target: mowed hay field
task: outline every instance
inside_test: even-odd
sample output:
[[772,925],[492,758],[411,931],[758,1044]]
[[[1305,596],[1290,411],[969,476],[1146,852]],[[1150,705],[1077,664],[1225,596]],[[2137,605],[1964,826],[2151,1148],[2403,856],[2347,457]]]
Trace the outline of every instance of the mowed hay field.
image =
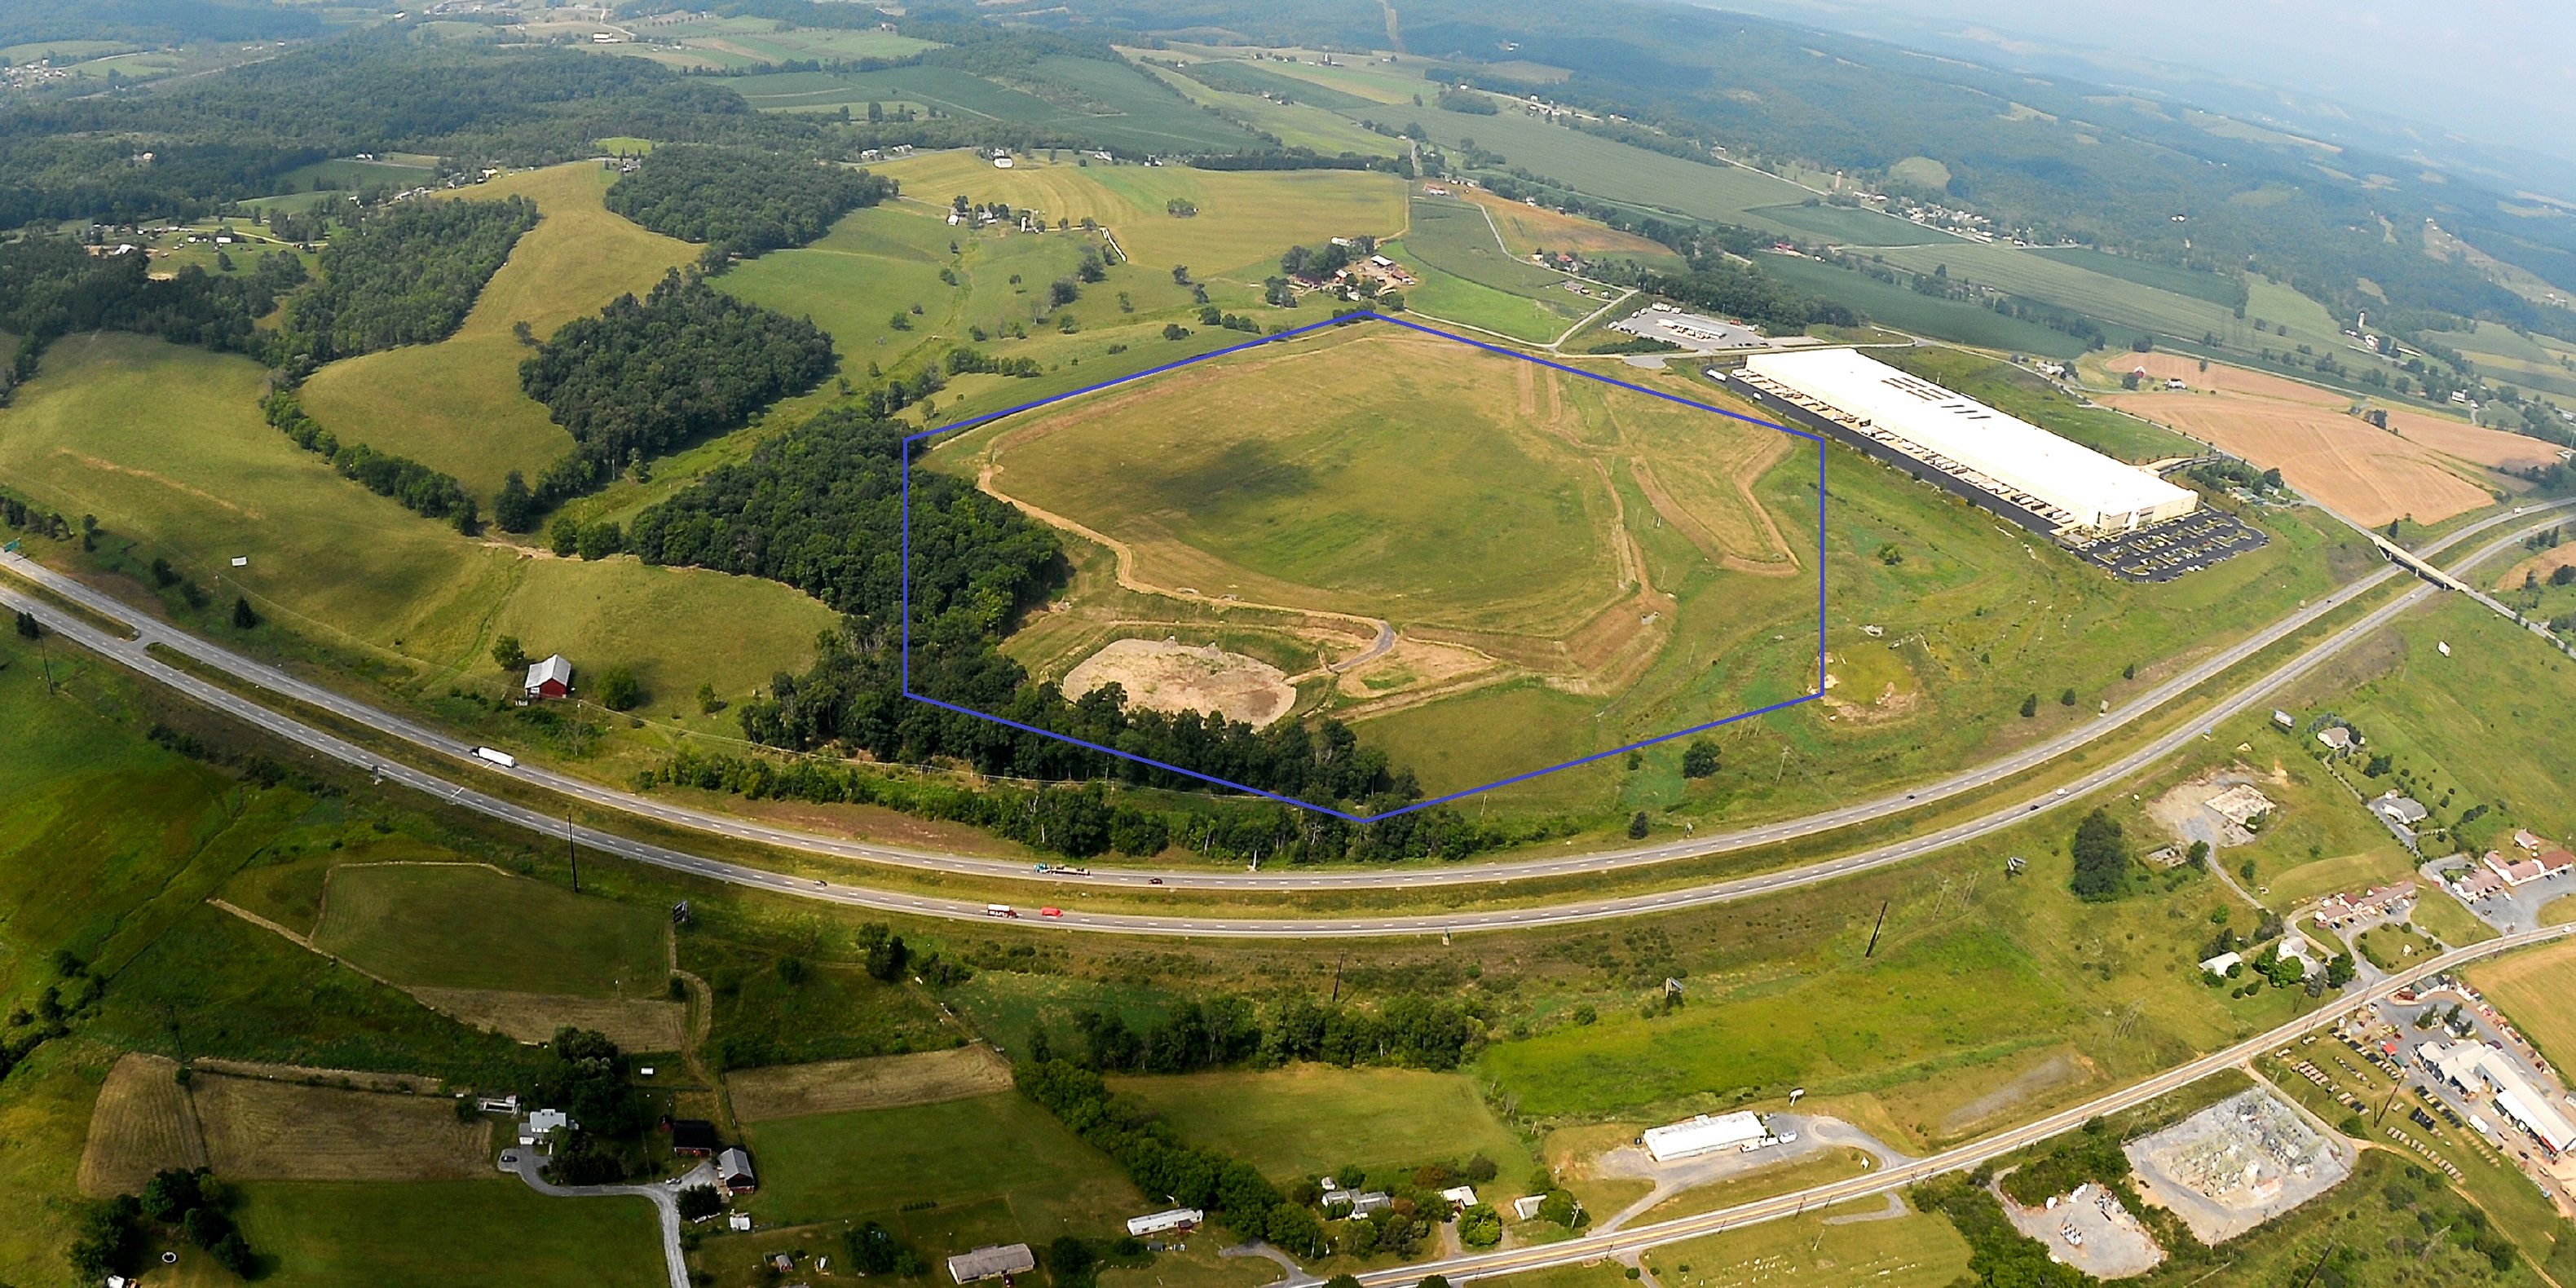
[[[406,1182],[250,1181],[239,1186],[243,1201],[233,1214],[248,1241],[267,1258],[264,1288],[448,1288],[465,1283],[490,1288],[653,1288],[667,1284],[656,1216],[650,1203],[632,1198],[569,1200],[539,1195],[515,1178]],[[210,1269],[199,1283],[208,1288],[239,1282]]]
[[118,1059],[97,1097],[80,1161],[79,1191],[94,1198],[137,1192],[159,1170],[204,1167],[210,1162],[188,1090],[177,1083],[178,1063],[165,1057],[131,1051]]
[[446,1097],[397,1095],[199,1073],[188,1092],[203,1131],[206,1159],[221,1177],[245,1179],[354,1180],[427,1180],[476,1178],[489,1170],[490,1121],[460,1122]]
[[519,388],[518,364],[533,351],[516,339],[513,324],[526,321],[537,339],[629,292],[642,295],[672,267],[695,261],[696,247],[646,230],[604,209],[601,195],[619,176],[588,161],[502,177],[459,192],[452,200],[495,200],[518,194],[536,201],[541,217],[484,289],[461,329],[444,342],[393,349],[331,363],[307,380],[302,395],[307,410],[340,438],[415,459],[453,475],[487,504],[512,469],[533,480],[544,467],[570,450],[572,438]]
[[[1794,1219],[1764,1222],[1737,1231],[1663,1246],[1646,1253],[1645,1262],[1660,1283],[1697,1288],[1750,1288],[1784,1282],[1810,1288],[1944,1288],[1970,1275],[1970,1247],[1945,1217],[1910,1212],[1893,1220],[1872,1218],[1887,1211],[1886,1199],[1874,1197]],[[1518,1287],[1523,1281],[1516,1277],[1502,1282]]]
[[513,547],[467,539],[341,477],[262,421],[257,406],[264,371],[254,362],[129,334],[67,336],[48,350],[41,371],[0,413],[0,476],[47,508],[97,515],[112,539],[131,538],[138,561],[163,556],[203,584],[246,595],[263,615],[331,645],[355,646],[415,672],[499,674],[486,655],[496,634],[514,634],[538,655],[561,650],[590,672],[621,662],[632,666],[647,693],[676,696],[711,681],[721,692],[740,692],[811,663],[815,635],[838,620],[823,604],[780,584],[695,570],[648,568],[628,557],[594,562],[537,557]]
[[1245,1158],[1275,1180],[1326,1174],[1349,1163],[1374,1171],[1440,1162],[1462,1164],[1480,1153],[1498,1165],[1501,1185],[1519,1185],[1535,1162],[1515,1134],[1491,1110],[1468,1075],[1385,1068],[1373,1069],[1303,1063],[1268,1071],[1235,1071],[1114,1079],[1112,1088],[1142,1102],[1187,1139]]
[[[910,158],[877,168],[901,183],[907,196],[944,206],[955,195],[1041,211],[1050,220],[1091,218],[1112,229],[1128,258],[1157,272],[1185,263],[1197,276],[1240,275],[1256,280],[1277,271],[1269,265],[1292,244],[1315,244],[1336,236],[1367,234],[1386,238],[1402,233],[1406,222],[1404,182],[1396,175],[1350,171],[1219,172],[1187,168],[1061,163],[1022,157],[1011,170],[999,170],[968,152],[947,152]],[[1182,219],[1166,212],[1175,197],[1194,203],[1198,214]]]
[[567,890],[472,863],[337,867],[329,879],[314,946],[400,985],[607,997],[664,997],[668,976],[665,921],[642,907],[571,894]]
[[995,1094],[1012,1089],[1010,1066],[992,1048],[981,1043],[947,1050],[738,1070],[724,1076],[736,1118],[745,1122],[933,1103]]
[[1664,245],[1636,235],[1621,232],[1599,223],[1523,202],[1513,202],[1482,189],[1453,189],[1454,194],[1485,209],[1510,254],[1524,258],[1537,250],[1574,252],[1590,257],[1629,259],[1675,271],[1682,266],[1680,257]]
[[[924,1105],[747,1122],[743,1134],[761,1168],[761,1189],[741,1204],[764,1223],[793,1224],[867,1216],[911,1230],[927,1255],[967,1249],[999,1232],[1040,1245],[1063,1232],[1093,1236],[1112,1221],[1151,1209],[1109,1158],[1072,1135],[1060,1122],[1013,1091]],[[983,1229],[979,1207],[1001,1207],[1008,1230]]]
[[2576,943],[2561,942],[2520,952],[2464,969],[2464,975],[2496,1007],[2507,1015],[2521,1031],[2551,1062],[2565,1068],[2576,1056],[2576,1013],[2566,1001],[2576,990]]
[[2498,494],[2521,486],[2480,466],[2528,465],[2555,458],[2548,444],[2508,433],[2451,425],[2421,414],[2391,412],[2393,434],[2344,413],[2350,399],[2296,382],[2214,365],[2204,374],[2190,358],[2151,354],[2119,356],[2106,360],[2113,373],[2143,366],[2156,378],[2177,377],[2195,385],[2193,392],[2146,391],[2098,395],[2100,401],[2213,444],[2263,467],[2278,468],[2297,491],[2358,523],[2374,527],[2402,517],[2430,524],[2494,504]]

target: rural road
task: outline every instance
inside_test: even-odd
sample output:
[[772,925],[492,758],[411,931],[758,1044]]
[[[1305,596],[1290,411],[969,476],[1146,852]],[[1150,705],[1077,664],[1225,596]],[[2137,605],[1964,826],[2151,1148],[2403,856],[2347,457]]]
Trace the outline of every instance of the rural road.
[[2391,996],[2401,987],[2483,958],[2567,935],[2575,926],[2560,926],[2516,934],[2457,949],[2369,987],[2348,989],[2330,1004],[2265,1033],[2083,1104],[1979,1141],[1918,1160],[1907,1160],[1859,1177],[1692,1216],[1518,1250],[1464,1256],[1359,1274],[1361,1288],[1411,1288],[1427,1275],[1438,1274],[1454,1282],[1585,1263],[1606,1257],[1629,1256],[1651,1248],[1897,1190],[1945,1173],[1974,1167],[2076,1127],[2093,1118],[2127,1110],[2255,1057],[2359,1007]]
[[529,1187],[548,1196],[576,1198],[619,1196],[640,1197],[654,1204],[658,1215],[670,1288],[692,1288],[681,1238],[681,1219],[675,1203],[679,1189],[694,1185],[715,1185],[714,1167],[705,1160],[675,1183],[644,1185],[559,1186],[544,1179],[542,1169],[548,1159],[529,1146],[515,1146],[504,1150],[501,1160],[503,1168],[514,1172]]
[[[487,816],[651,866],[782,894],[887,912],[952,919],[998,916],[980,901],[937,898],[804,878],[703,856],[572,823],[431,772],[396,762],[171,666],[148,652],[157,643],[239,678],[472,764],[479,773],[505,774],[594,805],[742,840],[970,875],[1029,876],[1029,868],[1010,861],[924,854],[820,838],[681,807],[525,765],[506,771],[472,758],[472,745],[293,677],[144,616],[100,593],[11,554],[2,565],[137,629],[135,641],[113,636],[45,600],[0,586],[0,605],[33,613],[56,634],[280,738]],[[1911,859],[2007,829],[2038,812],[2055,810],[2136,772],[2201,736],[2202,728],[2252,707],[2273,690],[2307,673],[2438,592],[2427,583],[2336,632],[2175,730],[2049,794],[2006,805],[1968,821],[1823,862],[1695,886],[1533,907],[1432,912],[1413,916],[1231,917],[1066,911],[1044,923],[1088,932],[1202,938],[1360,938],[1497,931],[1571,924],[1709,906],[1810,886]],[[1609,855],[1481,866],[1488,879],[1616,868],[1761,843],[1744,837],[1793,837],[1913,806],[1892,797],[1874,804],[1776,825],[1729,837]],[[1454,868],[1352,881],[1350,873],[1268,873],[1266,889],[1329,889],[1360,885],[1416,887],[1452,884]],[[1247,874],[1171,873],[1166,887],[1243,888]],[[1072,884],[1141,885],[1147,874],[1128,870],[1063,880]],[[2464,565],[2510,548],[2533,523],[2478,550]],[[2398,573],[2384,569],[2336,593],[2337,602]],[[1962,776],[1982,783],[2005,773],[1989,766]],[[2038,763],[2043,746],[2009,759],[2021,767]]]
[[[1091,877],[1044,876],[1049,884],[1161,885],[1173,890],[1304,891],[1471,886],[1521,879],[1588,875],[1772,845],[1914,811],[2029,771],[2140,719],[2350,601],[2406,573],[2392,564],[2359,578],[2172,677],[2110,713],[2014,753],[1906,791],[1794,819],[1627,850],[1413,868],[1247,871],[1097,867]],[[939,853],[830,837],[690,807],[525,764],[506,771],[474,758],[474,744],[311,683],[164,623],[68,576],[11,553],[0,555],[0,567],[137,633],[131,642],[104,634],[38,598],[12,595],[0,580],[0,602],[31,611],[66,637],[208,702],[214,685],[180,686],[181,673],[145,652],[156,643],[208,668],[471,765],[479,773],[501,773],[582,802],[675,826],[830,857],[985,878],[1028,880],[1040,875],[1020,860]],[[2189,725],[2113,767],[2123,774],[2184,743],[2199,728],[2238,711],[2367,635],[2434,591],[2426,585],[2309,649]],[[2418,552],[2429,557],[2498,525],[2525,520],[2523,528],[2480,549],[2456,566],[2465,569],[2509,548],[2544,515],[2576,506],[2573,499],[2499,515],[2448,535]],[[1968,838],[1954,826],[1930,846],[1911,841],[1873,862],[1828,872],[1838,876]],[[275,732],[287,718],[235,697],[220,708]],[[2065,800],[2110,780],[2105,770],[2067,788]],[[360,751],[354,763],[401,777],[383,758]],[[512,806],[544,831],[561,832],[560,821]],[[1728,899],[1786,886],[1763,885],[1724,895]],[[454,796],[450,785],[429,777],[435,795]],[[1999,817],[2002,811],[1962,827],[1977,827]],[[1798,873],[1744,879],[1764,883]],[[1404,930],[1445,928],[1407,923]]]

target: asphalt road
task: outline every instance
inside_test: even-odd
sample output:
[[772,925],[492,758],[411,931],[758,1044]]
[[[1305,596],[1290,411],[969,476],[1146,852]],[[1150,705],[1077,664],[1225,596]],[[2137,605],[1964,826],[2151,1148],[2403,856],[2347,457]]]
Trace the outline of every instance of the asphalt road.
[[1454,1282],[1584,1263],[1605,1257],[1634,1254],[1650,1248],[1900,1189],[1948,1172],[1971,1168],[2080,1126],[2089,1119],[2130,1109],[2277,1047],[2356,1008],[2393,995],[2399,988],[2491,955],[2567,935],[2576,926],[2560,926],[2508,936],[2453,951],[2364,989],[2349,990],[2332,1004],[2258,1036],[2081,1105],[1967,1145],[1845,1181],[1745,1203],[1698,1215],[1518,1250],[1471,1255],[1359,1274],[1361,1288],[1411,1288],[1427,1275],[1439,1274]]
[[[1235,891],[1318,891],[1482,885],[1518,879],[1587,875],[1777,844],[1918,810],[2031,770],[2129,725],[2358,597],[2406,573],[2392,565],[2357,579],[2172,677],[2108,714],[2040,743],[1937,781],[1800,818],[1625,850],[1421,867],[1248,871],[1097,866],[1089,878],[1047,874],[1047,883],[1143,884],[1157,879],[1164,888]],[[587,804],[734,839],[844,859],[987,878],[1026,880],[1039,876],[1029,862],[880,845],[759,823],[530,766],[503,770],[474,758],[474,744],[297,677],[161,622],[97,590],[16,554],[0,555],[0,567],[138,632],[131,642],[102,635],[81,642],[148,673],[144,648],[157,644],[240,680],[466,763],[479,772],[499,772]],[[2303,653],[2202,719],[2203,725],[2237,711],[2395,617],[2394,604]],[[2418,553],[2431,557],[2493,527],[2576,506],[2575,498],[2492,517],[2448,535]],[[2159,740],[2150,755],[2125,758],[2119,765],[2133,768],[2188,741],[2188,729]],[[39,600],[1,599],[66,627],[77,623]],[[1923,845],[1908,843],[1855,857],[1891,862],[1923,852]],[[2463,568],[2509,548],[2519,532],[2472,554]],[[1983,833],[1955,827],[1933,835],[1945,846]],[[2098,772],[2067,788],[2067,800],[2109,780]],[[2006,810],[1961,827],[1988,829]],[[1748,886],[1724,897],[1739,897],[1780,887]],[[2433,592],[2425,586],[2400,603],[2410,604]],[[1832,871],[1839,876],[1876,863]]]

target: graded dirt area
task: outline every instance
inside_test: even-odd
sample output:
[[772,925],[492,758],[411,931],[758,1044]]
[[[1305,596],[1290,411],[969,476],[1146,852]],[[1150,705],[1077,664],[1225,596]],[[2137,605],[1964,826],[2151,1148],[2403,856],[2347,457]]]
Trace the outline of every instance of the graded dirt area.
[[486,1175],[491,1125],[486,1119],[460,1122],[448,1097],[395,1095],[330,1087],[304,1086],[199,1073],[189,1090],[203,1133],[206,1158],[220,1176],[245,1179],[386,1180],[462,1179]]
[[829,1113],[935,1103],[997,1093],[1011,1088],[1010,1066],[988,1046],[976,1044],[950,1050],[750,1069],[728,1073],[724,1079],[737,1119],[747,1122]]
[[2167,1257],[2143,1224],[2112,1195],[2097,1185],[2085,1184],[2050,1205],[2024,1207],[1994,1186],[1990,1188],[2014,1226],[2027,1236],[2044,1244],[2053,1260],[2068,1264],[2100,1279],[2118,1279],[2144,1274]]
[[2493,504],[2498,493],[2518,490],[2520,482],[2497,472],[2556,461],[2556,449],[2543,441],[2403,408],[2386,408],[2391,428],[2385,431],[2346,412],[2356,401],[2345,394],[2262,372],[2214,364],[2201,371],[2196,360],[2169,354],[2129,354],[2104,360],[2111,375],[2142,368],[2155,380],[2178,378],[2191,387],[2182,393],[2156,389],[2104,394],[2099,401],[2202,440],[2266,468],[2278,468],[2297,491],[2356,522],[2376,526],[2405,516],[2426,524]]
[[137,1192],[158,1170],[189,1169],[208,1164],[206,1150],[187,1091],[176,1080],[179,1064],[161,1056],[132,1052],[123,1055],[111,1070],[95,1104],[78,1173],[78,1185],[82,1193],[95,1198]]
[[1111,682],[1122,686],[1130,706],[1170,713],[1193,712],[1216,714],[1261,728],[1288,714],[1298,696],[1282,670],[1258,659],[1221,650],[1212,645],[1192,646],[1173,640],[1122,639],[1111,642],[1077,665],[1066,676],[1061,687],[1067,698],[1078,698]]

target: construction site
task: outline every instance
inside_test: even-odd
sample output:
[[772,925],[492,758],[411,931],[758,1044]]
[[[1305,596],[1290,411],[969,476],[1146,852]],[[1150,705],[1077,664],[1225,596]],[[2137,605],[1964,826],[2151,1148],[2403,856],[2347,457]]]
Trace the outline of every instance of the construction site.
[[2348,1177],[2354,1164],[2351,1146],[2265,1087],[2234,1096],[2170,1127],[2130,1142],[2125,1148],[2144,1197],[2177,1213],[2204,1244],[2216,1245],[2296,1207]]

